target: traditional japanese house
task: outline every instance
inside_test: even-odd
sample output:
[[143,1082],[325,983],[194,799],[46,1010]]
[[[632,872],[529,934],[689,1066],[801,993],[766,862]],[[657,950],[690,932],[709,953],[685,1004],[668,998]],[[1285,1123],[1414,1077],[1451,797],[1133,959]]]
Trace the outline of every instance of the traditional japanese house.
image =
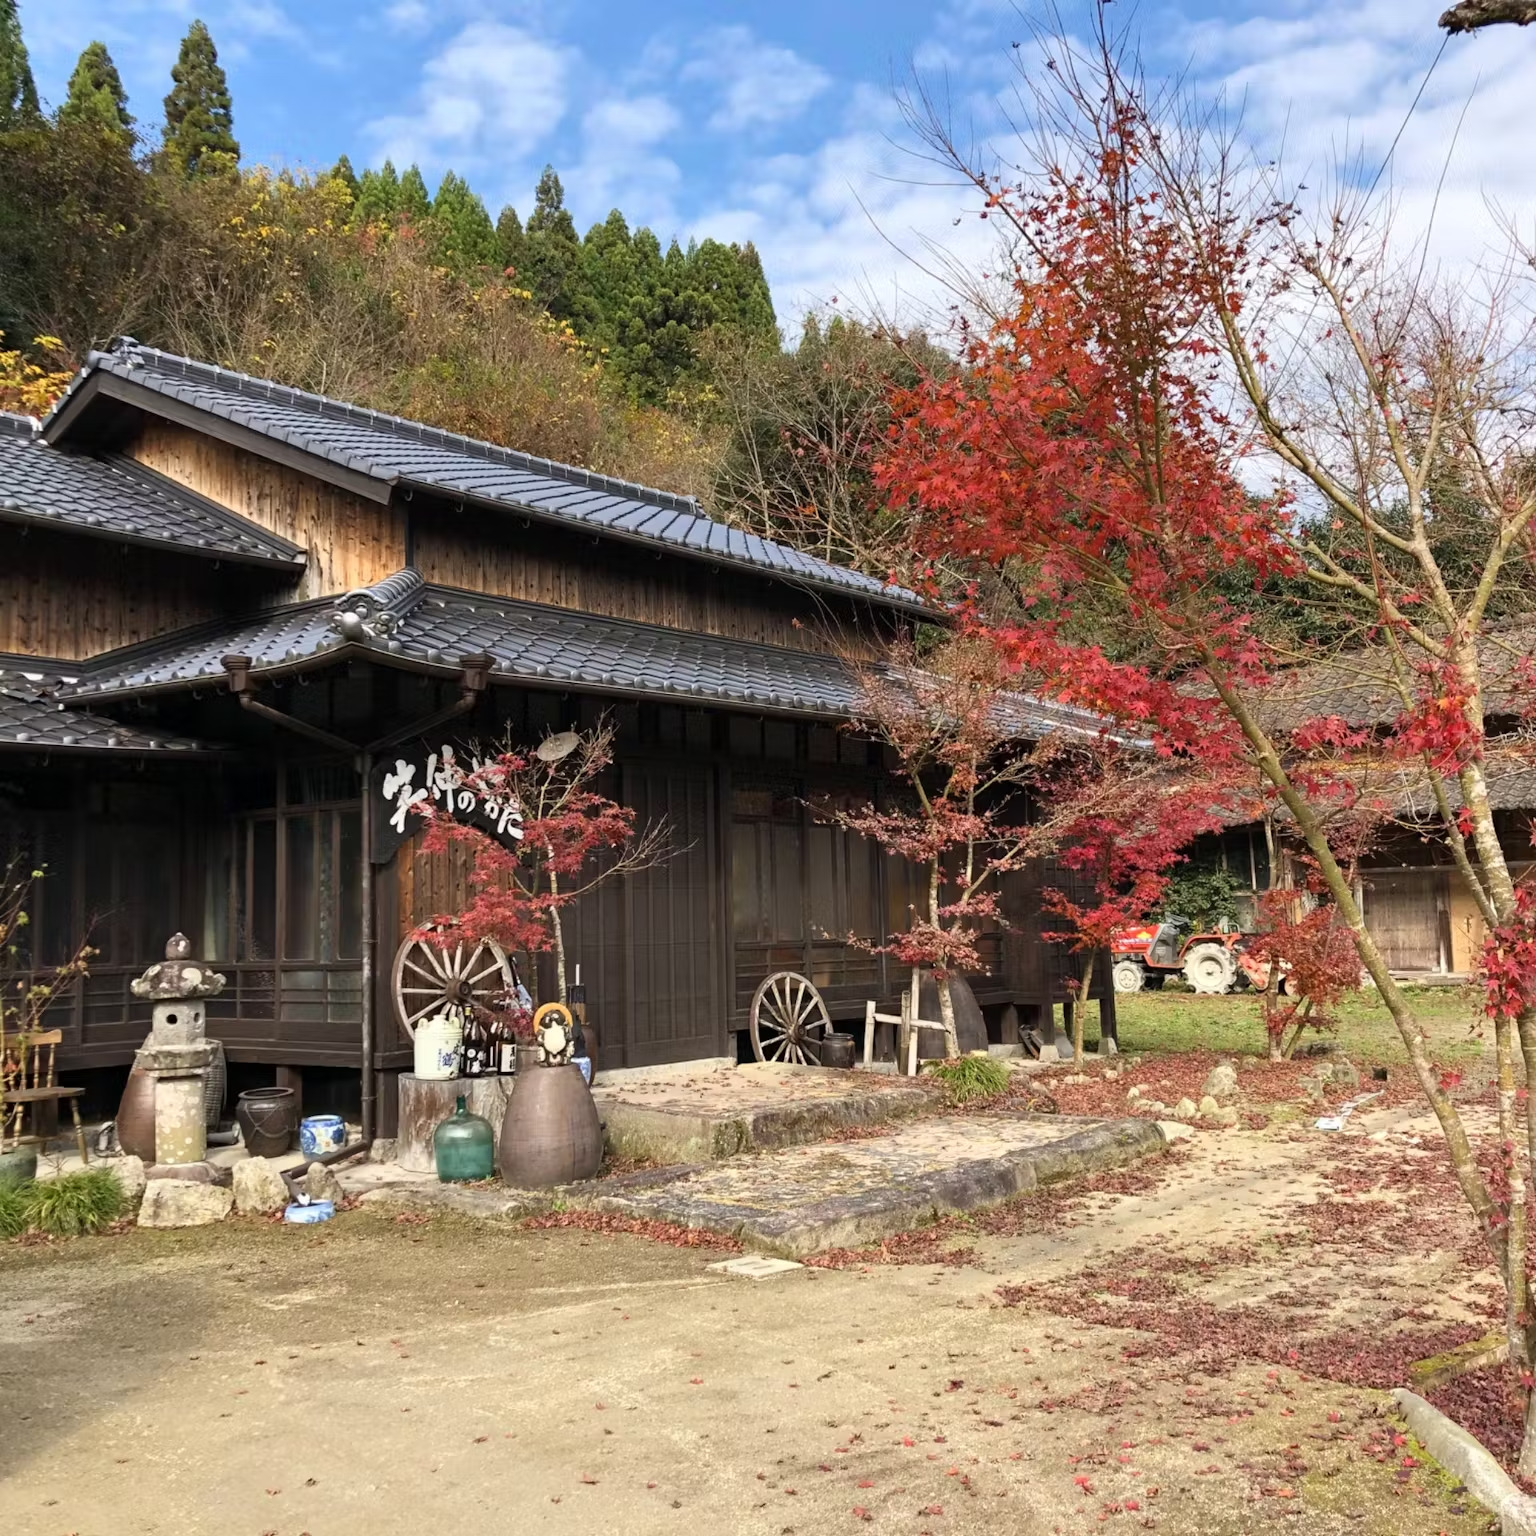
[[[1475,971],[1486,932],[1479,908],[1447,848],[1434,784],[1423,766],[1374,759],[1364,752],[1340,765],[1380,823],[1360,862],[1356,889],[1365,921],[1393,972],[1406,979],[1465,978]],[[1484,767],[1501,846],[1517,880],[1536,878],[1532,823],[1536,810],[1536,747],[1524,717],[1530,701],[1521,663],[1530,655],[1536,631],[1523,622],[1488,636],[1483,655],[1488,743]],[[1295,671],[1264,703],[1270,722],[1284,730],[1318,717],[1333,717],[1363,731],[1383,730],[1402,710],[1389,666],[1378,656],[1362,651],[1344,653]],[[1302,884],[1287,867],[1284,812],[1273,826],[1250,821],[1203,840],[1189,852],[1195,867],[1226,869],[1242,889],[1241,903],[1251,915],[1255,897],[1275,883]],[[1454,775],[1440,781],[1453,811],[1462,803]]]
[[[842,654],[931,615],[913,594],[711,521],[695,503],[122,341],[90,360],[46,421],[0,420],[0,842],[47,866],[33,931],[34,963],[50,964],[88,931],[100,955],[60,1013],[65,1074],[109,1069],[108,1096],[148,1026],[127,985],[178,928],[230,978],[209,1014],[236,1073],[303,1077],[310,1097],[360,1110],[369,1132],[390,1129],[395,1075],[410,1063],[395,987],[396,956],[414,928],[462,899],[462,871],[423,856],[403,802],[440,782],[445,755],[504,734],[525,743],[611,715],[619,730],[613,793],[642,816],[668,818],[674,856],[579,907],[569,926],[608,1068],[737,1053],[748,1000],[766,973],[789,968],[815,980],[835,1018],[861,1017],[867,997],[889,1004],[902,982],[893,965],[844,942],[850,933],[877,940],[908,919],[909,877],[898,863],[811,814],[816,796],[868,796],[884,779],[880,748],[839,729],[857,700]],[[1067,998],[1074,957],[1041,939],[1035,887],[1021,875],[1007,892],[1012,927],[991,937],[988,973],[974,979],[995,1035]],[[1092,727],[1080,716],[1018,700],[1020,733]]]

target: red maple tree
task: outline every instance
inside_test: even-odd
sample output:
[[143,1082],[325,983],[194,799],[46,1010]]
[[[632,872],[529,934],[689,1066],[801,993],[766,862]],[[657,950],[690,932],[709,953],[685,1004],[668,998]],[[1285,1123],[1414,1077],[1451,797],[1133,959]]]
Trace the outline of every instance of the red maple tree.
[[[1510,1359],[1529,1377],[1536,1348],[1526,1271],[1527,1181],[1536,1138],[1536,1106],[1520,1086],[1518,1056],[1536,1065],[1530,965],[1536,954],[1536,903],[1518,892],[1489,796],[1489,726],[1530,709],[1515,666],[1528,631],[1507,636],[1498,616],[1526,613],[1536,501],[1527,438],[1532,321],[1504,283],[1480,298],[1425,278],[1422,263],[1399,261],[1382,207],[1346,180],[1332,197],[1281,189],[1272,160],[1250,160],[1209,109],[1165,93],[1154,105],[1101,10],[1087,46],[1059,37],[1019,54],[1041,134],[1032,160],[1004,176],[970,162],[941,119],[918,103],[913,117],[935,155],[961,174],[1013,240],[1012,301],[991,327],[968,338],[963,367],[900,393],[878,483],[900,508],[916,507],[932,559],[967,560],[1015,587],[1021,618],[976,625],[1038,690],[1105,715],[1171,761],[1248,773],[1287,820],[1400,1034],[1414,1074],[1443,1131],[1451,1167],[1503,1278]],[[1367,926],[1332,827],[1352,782],[1385,764],[1418,777],[1436,806],[1431,829],[1484,919],[1497,1089],[1497,1168],[1485,1174],[1413,1006]],[[1302,721],[1278,706],[1289,670],[1334,645],[1354,683],[1372,683],[1364,719]],[[1536,1476],[1536,1411],[1528,1411],[1520,1470]],[[1510,273],[1528,268],[1527,252],[1511,251]]]
[[492,941],[513,952],[528,955],[553,951],[557,1001],[567,1001],[568,985],[562,912],[606,881],[652,867],[668,856],[669,827],[662,821],[637,829],[636,812],[604,795],[595,787],[612,762],[613,728],[606,722],[584,733],[566,733],[530,750],[504,745],[466,774],[466,785],[482,802],[517,805],[516,835],[502,842],[475,824],[460,820],[428,798],[411,807],[428,825],[420,849],[428,853],[467,852],[471,900],[461,912],[436,916],[417,935],[445,946],[465,938]]

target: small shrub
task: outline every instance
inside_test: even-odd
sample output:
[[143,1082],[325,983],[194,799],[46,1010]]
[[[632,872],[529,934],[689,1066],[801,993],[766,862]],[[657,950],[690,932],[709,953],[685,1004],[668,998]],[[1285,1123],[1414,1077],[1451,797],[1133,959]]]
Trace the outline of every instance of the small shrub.
[[32,1184],[23,1184],[10,1181],[0,1182],[0,1240],[13,1238],[20,1235],[27,1227]]
[[958,1104],[995,1096],[1005,1090],[1009,1082],[1009,1073],[1003,1065],[989,1056],[968,1055],[934,1064],[929,1070],[944,1083],[949,1101]]
[[26,1224],[39,1232],[60,1237],[84,1235],[98,1231],[116,1220],[124,1213],[125,1201],[122,1186],[111,1170],[104,1168],[90,1168],[62,1175],[52,1180],[39,1181],[27,1187]]

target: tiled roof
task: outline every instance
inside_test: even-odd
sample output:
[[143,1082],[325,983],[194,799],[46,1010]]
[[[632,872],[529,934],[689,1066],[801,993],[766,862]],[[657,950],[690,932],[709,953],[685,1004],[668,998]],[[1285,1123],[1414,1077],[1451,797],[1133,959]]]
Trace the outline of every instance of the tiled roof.
[[124,339],[111,352],[96,352],[49,418],[66,409],[73,395],[96,373],[111,375],[387,485],[421,489],[453,499],[469,500],[583,528],[597,535],[663,545],[679,553],[756,569],[774,578],[919,612],[926,611],[917,595],[846,568],[724,525],[706,516],[695,499],[654,490],[170,354]]
[[[1429,770],[1420,765],[1388,764],[1376,766],[1357,766],[1349,775],[1355,779],[1363,799],[1384,801],[1398,817],[1410,820],[1431,820],[1439,817],[1439,808]],[[1523,811],[1536,809],[1536,742],[1507,741],[1490,747],[1483,765],[1491,808],[1497,811]],[[1463,803],[1459,782],[1453,774],[1440,778],[1452,811],[1460,811]]]
[[223,509],[179,490],[152,472],[117,458],[97,458],[56,449],[42,440],[33,419],[0,412],[0,519],[64,527],[77,532],[178,550],[211,558],[267,564],[300,565],[305,557],[302,550]]
[[[1403,713],[1403,704],[1395,682],[1394,655],[1383,648],[1364,648],[1343,652],[1289,671],[1259,698],[1258,706],[1266,725],[1286,731],[1318,717],[1336,716],[1357,727],[1389,724]],[[1486,714],[1523,714],[1533,706],[1533,690],[1525,674],[1525,663],[1536,647],[1536,625],[1527,619],[1488,628],[1479,645]],[[1419,658],[1410,654],[1410,664]]]
[[[692,700],[770,712],[847,719],[859,706],[857,681],[838,659],[468,593],[425,583],[417,572],[406,571],[343,598],[275,610],[242,622],[213,624],[95,658],[61,696],[84,699],[192,686],[223,679],[225,655],[250,656],[253,671],[301,669],[348,643],[374,649],[407,665],[455,671],[463,655],[484,652],[492,656],[494,677],[623,696]],[[1096,733],[1093,716],[1038,703],[1020,695],[1009,704],[1019,734],[1068,730]]]
[[75,751],[104,751],[134,754],[163,754],[206,753],[213,749],[196,740],[139,730],[43,699],[26,699],[0,689],[0,752],[19,749],[32,752]]

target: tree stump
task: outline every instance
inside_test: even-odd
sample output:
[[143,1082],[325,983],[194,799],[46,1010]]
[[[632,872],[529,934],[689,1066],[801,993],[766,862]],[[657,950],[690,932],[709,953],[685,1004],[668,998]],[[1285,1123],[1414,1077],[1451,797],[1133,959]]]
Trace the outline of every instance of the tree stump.
[[469,1078],[425,1079],[403,1072],[399,1078],[399,1116],[396,1163],[408,1171],[427,1173],[436,1172],[432,1138],[438,1126],[455,1112],[457,1097],[464,1096],[468,1110],[489,1121],[498,1144],[503,1119],[515,1078],[509,1075]]

